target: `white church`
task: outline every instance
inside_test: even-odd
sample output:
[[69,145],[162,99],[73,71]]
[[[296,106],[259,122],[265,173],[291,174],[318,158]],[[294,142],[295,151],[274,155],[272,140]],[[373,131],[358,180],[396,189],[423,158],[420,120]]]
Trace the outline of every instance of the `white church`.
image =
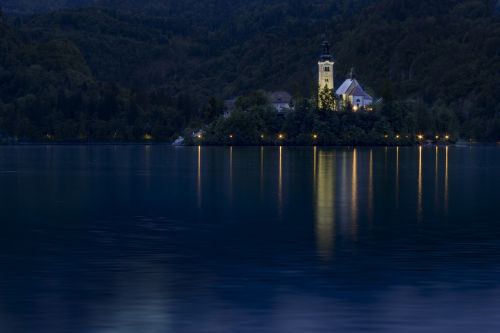
[[[330,45],[326,40],[322,45],[322,53],[318,62],[318,68],[319,72],[318,77],[318,83],[319,93],[326,88],[336,95],[341,105],[337,105],[337,110],[341,107],[352,106],[352,111],[365,110],[372,110],[373,99],[369,94],[365,92],[360,83],[355,79],[353,70],[351,70],[350,77],[343,82],[339,88],[335,91],[334,76],[334,67],[335,63],[330,52]],[[319,97],[317,103],[321,103]]]

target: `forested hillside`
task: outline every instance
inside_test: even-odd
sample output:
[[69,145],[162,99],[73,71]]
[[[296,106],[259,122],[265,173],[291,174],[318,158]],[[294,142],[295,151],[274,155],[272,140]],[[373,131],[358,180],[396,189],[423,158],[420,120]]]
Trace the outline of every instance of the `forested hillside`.
[[397,0],[339,0],[167,1],[56,1],[22,1],[0,0],[7,13],[1,23],[0,96],[0,124],[5,136],[33,139],[48,137],[57,139],[136,140],[148,134],[159,140],[169,139],[182,132],[186,126],[196,126],[213,120],[221,109],[221,100],[259,89],[286,89],[297,98],[315,96],[316,64],[320,42],[325,37],[331,41],[336,62],[336,79],[340,84],[351,67],[355,67],[358,77],[375,96],[384,97],[384,104],[379,113],[393,126],[392,131],[400,131],[395,122],[402,112],[414,119],[410,130],[422,132],[450,131],[463,138],[494,141],[500,139],[500,109],[498,101],[500,88],[500,18],[495,15],[496,1],[461,0],[423,1]]

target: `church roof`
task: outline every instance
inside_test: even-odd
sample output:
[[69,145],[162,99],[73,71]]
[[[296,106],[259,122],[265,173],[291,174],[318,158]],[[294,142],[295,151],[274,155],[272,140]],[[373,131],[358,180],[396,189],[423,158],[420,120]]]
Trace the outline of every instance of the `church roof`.
[[368,99],[372,99],[372,97],[365,92],[359,83],[356,79],[346,79],[343,84],[337,89],[336,94],[339,95],[357,96],[361,96]]
[[341,95],[346,94],[347,91],[353,82],[354,81],[350,79],[346,79],[342,84],[336,91],[337,96],[338,95]]

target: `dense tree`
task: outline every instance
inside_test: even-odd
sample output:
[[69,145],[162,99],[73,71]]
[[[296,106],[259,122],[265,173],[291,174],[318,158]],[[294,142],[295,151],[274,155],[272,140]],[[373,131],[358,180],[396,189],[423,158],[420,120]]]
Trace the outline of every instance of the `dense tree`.
[[[326,0],[304,1],[291,0],[213,1],[128,1],[1,0],[8,14],[0,23],[0,125],[5,136],[39,140],[44,137],[59,140],[138,140],[146,137],[161,140],[173,138],[187,127],[199,127],[216,119],[222,112],[221,100],[259,90],[289,90],[297,97],[317,96],[315,63],[322,35],[332,41],[336,65],[337,87],[350,67],[356,66],[359,78],[375,95],[384,98],[377,110],[395,133],[451,133],[457,137],[491,141],[499,139],[500,104],[497,100],[500,89],[500,17],[494,13],[495,2],[486,0],[403,1],[383,0]],[[338,127],[359,134],[343,124],[343,117],[324,114],[314,126],[326,136],[341,137]],[[250,105],[263,105],[263,101],[241,99],[238,109],[244,112]],[[309,124],[310,119],[298,114],[286,120],[287,126],[303,121]],[[281,130],[274,120],[270,120],[275,131]],[[356,117],[346,117],[350,121],[358,121]],[[363,127],[365,134],[373,131]],[[29,16],[12,16],[22,13]]]
[[337,105],[335,95],[326,85],[325,87],[321,88],[319,94],[318,99],[318,103],[320,106],[321,111],[327,112],[331,112],[335,110]]

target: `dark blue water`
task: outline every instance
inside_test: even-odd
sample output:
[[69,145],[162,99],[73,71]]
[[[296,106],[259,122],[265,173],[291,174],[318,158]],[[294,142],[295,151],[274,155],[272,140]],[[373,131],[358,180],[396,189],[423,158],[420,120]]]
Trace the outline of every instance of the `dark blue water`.
[[414,332],[500,332],[500,148],[491,147],[459,148],[452,147],[398,148],[232,148],[141,146],[25,146],[0,148],[0,332]]

